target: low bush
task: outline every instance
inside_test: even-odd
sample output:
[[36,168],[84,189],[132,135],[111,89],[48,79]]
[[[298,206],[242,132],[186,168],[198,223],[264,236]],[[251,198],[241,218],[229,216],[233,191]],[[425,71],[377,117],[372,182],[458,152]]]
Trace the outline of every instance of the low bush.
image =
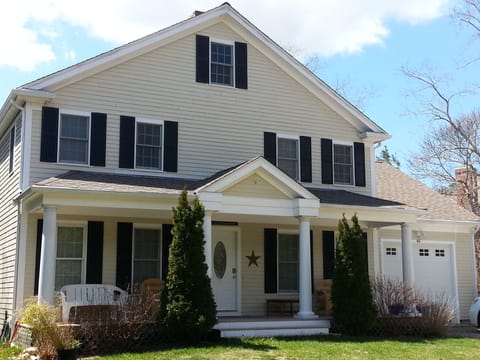
[[80,323],[78,330],[78,336],[82,342],[81,353],[90,355],[114,353],[144,349],[155,347],[159,340],[158,333],[155,326],[155,319],[158,308],[154,294],[144,292],[129,297],[125,302],[118,306],[89,306],[77,309],[76,322]]
[[453,323],[454,319],[454,308],[449,299],[443,293],[424,295],[419,291],[408,287],[402,282],[397,280],[388,279],[380,277],[372,281],[373,297],[375,306],[377,310],[378,316],[375,326],[371,330],[371,335],[388,336],[410,336],[433,337],[445,337],[449,328]]

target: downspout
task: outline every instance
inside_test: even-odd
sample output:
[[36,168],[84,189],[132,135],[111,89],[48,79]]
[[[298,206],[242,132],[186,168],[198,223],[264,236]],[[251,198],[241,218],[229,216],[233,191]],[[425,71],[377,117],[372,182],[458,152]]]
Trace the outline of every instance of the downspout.
[[374,142],[372,147],[371,148],[371,162],[372,160],[371,169],[371,196],[376,197],[376,164],[375,166],[376,160],[375,153],[376,149],[378,149],[382,143],[382,141],[377,141],[379,142]]

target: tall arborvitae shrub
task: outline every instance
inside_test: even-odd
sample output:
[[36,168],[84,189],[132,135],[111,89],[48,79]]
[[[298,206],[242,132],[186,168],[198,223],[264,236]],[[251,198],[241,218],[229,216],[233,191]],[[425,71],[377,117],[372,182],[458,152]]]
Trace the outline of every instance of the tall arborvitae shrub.
[[161,298],[161,305],[158,318],[161,331],[165,338],[173,341],[186,342],[191,342],[204,339],[216,323],[216,307],[213,296],[210,279],[207,274],[207,266],[205,262],[203,225],[204,209],[196,198],[191,206],[187,199],[187,192],[183,191],[180,196],[177,207],[173,209],[173,227],[172,231],[173,239],[170,246],[168,270],[165,286]]
[[368,274],[367,261],[365,251],[366,246],[362,231],[358,223],[358,219],[355,214],[352,218],[353,225],[350,226],[345,216],[339,221],[338,228],[338,235],[336,243],[336,250],[335,269],[332,287],[332,297],[334,323],[338,331],[350,335],[362,335],[367,333],[369,329],[373,327],[376,317],[376,312],[373,302],[372,291]]

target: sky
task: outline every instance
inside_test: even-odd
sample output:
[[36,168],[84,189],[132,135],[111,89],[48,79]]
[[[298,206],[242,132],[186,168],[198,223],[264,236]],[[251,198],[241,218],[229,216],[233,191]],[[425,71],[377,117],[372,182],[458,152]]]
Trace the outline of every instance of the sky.
[[[313,58],[317,60],[309,65],[320,78],[336,89],[391,135],[392,139],[383,143],[402,163],[402,170],[409,172],[406,162],[415,151],[424,135],[434,124],[418,112],[429,99],[428,92],[403,74],[401,69],[406,67],[418,71],[428,71],[442,79],[441,88],[449,94],[475,88],[480,68],[480,62],[468,63],[480,53],[480,43],[473,40],[474,32],[451,19],[452,8],[460,5],[459,0],[410,0],[396,1],[372,0],[231,0],[230,4],[271,38],[303,62]],[[206,10],[220,5],[222,1],[200,0],[19,0],[3,3],[0,25],[0,103],[4,102],[11,90],[26,83],[188,18],[196,10]],[[478,93],[470,92],[454,98],[452,112],[458,116],[475,109]]]

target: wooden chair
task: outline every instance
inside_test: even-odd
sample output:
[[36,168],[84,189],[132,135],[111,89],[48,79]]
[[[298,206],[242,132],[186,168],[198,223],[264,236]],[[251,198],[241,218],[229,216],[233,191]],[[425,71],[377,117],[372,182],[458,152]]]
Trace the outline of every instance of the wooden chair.
[[331,295],[332,279],[321,279],[315,281],[314,290],[319,305],[318,310],[326,315],[330,315],[332,308]]

